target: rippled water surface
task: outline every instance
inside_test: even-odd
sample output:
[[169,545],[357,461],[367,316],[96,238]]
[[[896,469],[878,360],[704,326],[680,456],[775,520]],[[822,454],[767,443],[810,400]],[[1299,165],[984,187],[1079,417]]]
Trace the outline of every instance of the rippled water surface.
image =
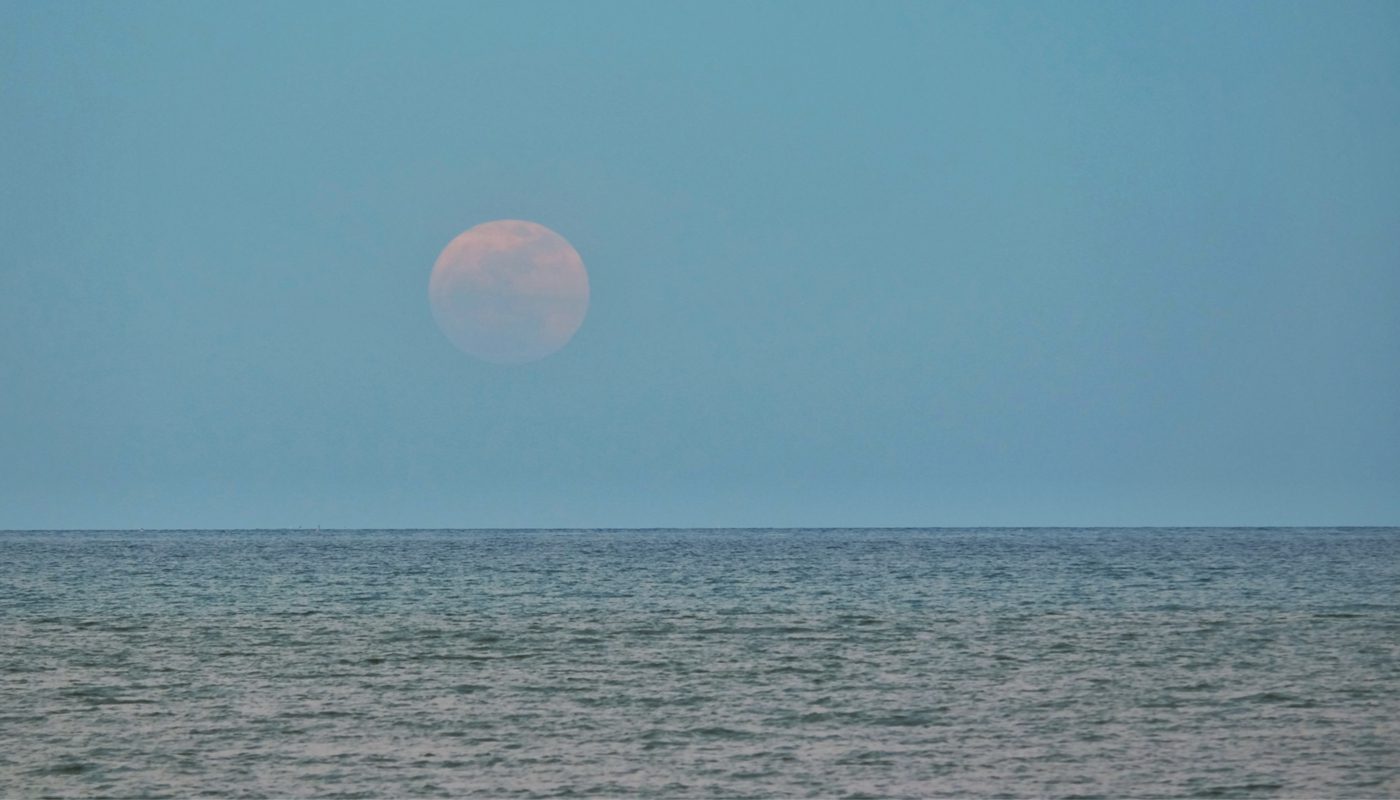
[[983,795],[1400,796],[1400,529],[988,530],[0,533],[0,795],[491,796],[819,797]]

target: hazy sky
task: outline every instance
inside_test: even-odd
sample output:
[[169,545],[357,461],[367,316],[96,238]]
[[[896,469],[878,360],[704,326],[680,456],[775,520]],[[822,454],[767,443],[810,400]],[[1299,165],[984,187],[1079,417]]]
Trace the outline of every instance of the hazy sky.
[[[0,528],[89,527],[1257,524],[1400,523],[1400,3],[931,3],[73,3],[0,1]],[[534,219],[568,238],[588,266],[593,301],[581,331],[554,357],[515,368],[472,361],[433,325],[426,289],[434,258],[463,229],[498,218]]]

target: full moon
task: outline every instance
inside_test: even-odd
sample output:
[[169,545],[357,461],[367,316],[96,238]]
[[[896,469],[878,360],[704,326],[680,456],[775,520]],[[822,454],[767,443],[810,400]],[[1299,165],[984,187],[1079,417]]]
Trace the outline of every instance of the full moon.
[[449,340],[463,352],[491,363],[518,364],[542,359],[566,345],[584,321],[589,303],[588,275],[577,251],[561,236],[543,225],[528,221],[500,220],[480,224],[455,237],[437,258],[430,277],[429,296],[434,320]]

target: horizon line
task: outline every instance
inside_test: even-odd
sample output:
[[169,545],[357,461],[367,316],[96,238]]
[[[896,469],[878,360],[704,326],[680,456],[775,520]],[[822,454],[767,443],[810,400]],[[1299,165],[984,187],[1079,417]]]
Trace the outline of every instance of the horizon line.
[[438,532],[478,533],[483,532],[613,532],[745,531],[900,531],[1041,530],[1291,530],[1400,528],[1398,524],[1350,524],[1328,525],[1309,524],[1225,525],[1215,524],[1193,525],[1164,525],[1136,524],[1132,525],[926,525],[820,526],[628,526],[570,527],[548,526],[504,527],[319,527],[256,527],[234,528],[205,527],[59,528],[0,528],[0,533],[199,533],[222,532],[236,533],[283,532],[306,532],[339,533],[375,531],[389,533]]

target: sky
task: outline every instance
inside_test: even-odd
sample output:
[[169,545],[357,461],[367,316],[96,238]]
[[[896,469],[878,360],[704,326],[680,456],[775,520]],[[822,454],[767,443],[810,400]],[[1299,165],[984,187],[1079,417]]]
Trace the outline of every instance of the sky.
[[[1400,524],[1400,6],[1392,2],[666,3],[0,2],[0,528],[1282,525]],[[426,287],[435,258],[459,232],[493,219],[531,219],[565,236],[588,266],[589,315],[566,348],[531,365],[484,364],[455,349],[433,323]]]

